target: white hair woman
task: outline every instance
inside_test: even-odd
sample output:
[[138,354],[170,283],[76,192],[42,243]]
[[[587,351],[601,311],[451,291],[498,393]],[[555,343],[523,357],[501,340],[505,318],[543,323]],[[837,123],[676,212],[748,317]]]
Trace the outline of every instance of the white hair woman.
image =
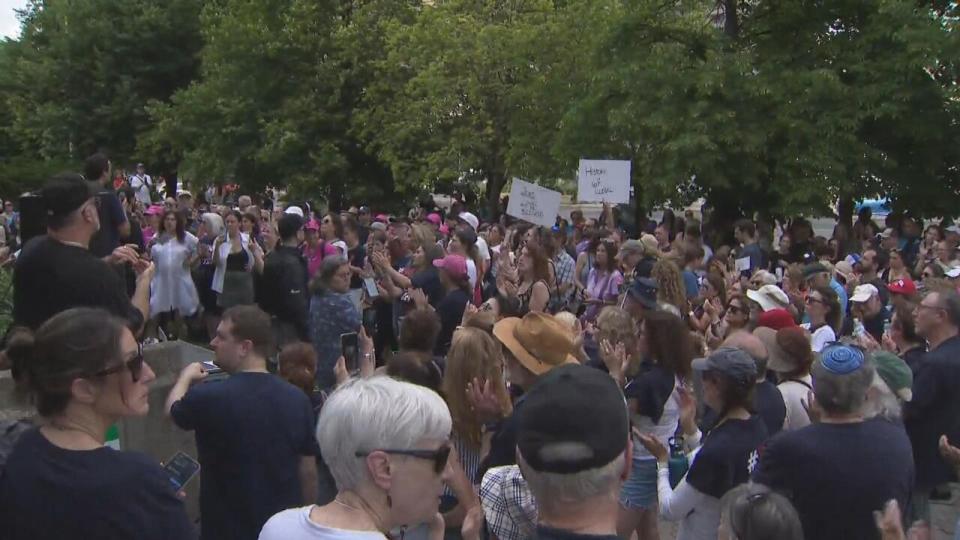
[[259,540],[340,539],[384,539],[390,530],[435,520],[442,485],[441,474],[445,468],[451,449],[449,441],[452,423],[448,408],[441,397],[429,389],[383,376],[368,378],[351,380],[336,390],[325,403],[318,422],[317,436],[321,451],[335,479],[338,493],[333,502],[324,506],[313,505],[284,511],[272,517],[263,528]]

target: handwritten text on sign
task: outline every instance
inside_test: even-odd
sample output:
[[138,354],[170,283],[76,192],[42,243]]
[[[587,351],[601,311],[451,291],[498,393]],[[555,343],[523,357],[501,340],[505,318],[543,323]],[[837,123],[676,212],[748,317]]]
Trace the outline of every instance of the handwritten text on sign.
[[515,178],[511,190],[507,214],[540,226],[551,227],[555,224],[559,210],[561,194],[559,192],[544,188]]
[[630,185],[631,161],[605,160],[594,160],[580,159],[578,178],[578,202],[591,202],[628,203],[630,199]]

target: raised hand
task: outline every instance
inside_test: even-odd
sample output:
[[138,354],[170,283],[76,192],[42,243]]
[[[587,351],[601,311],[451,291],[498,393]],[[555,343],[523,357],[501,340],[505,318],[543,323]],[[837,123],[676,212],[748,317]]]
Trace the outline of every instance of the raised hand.
[[500,420],[504,415],[503,407],[495,392],[491,382],[489,379],[481,383],[477,377],[468,382],[465,390],[468,402],[472,410],[483,423],[487,423]]

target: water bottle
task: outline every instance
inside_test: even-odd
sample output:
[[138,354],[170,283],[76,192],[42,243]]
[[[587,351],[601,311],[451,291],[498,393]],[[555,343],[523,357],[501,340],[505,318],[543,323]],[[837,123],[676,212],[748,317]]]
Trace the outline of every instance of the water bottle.
[[689,469],[689,462],[686,454],[683,448],[683,436],[676,436],[669,438],[668,443],[670,450],[670,454],[668,462],[669,480],[671,487],[675,488],[683,478]]
[[865,335],[866,331],[864,325],[860,319],[854,319],[853,337],[858,338]]
[[105,446],[112,448],[116,450],[120,450],[121,449],[119,432],[118,427],[114,424],[109,427],[105,435]]

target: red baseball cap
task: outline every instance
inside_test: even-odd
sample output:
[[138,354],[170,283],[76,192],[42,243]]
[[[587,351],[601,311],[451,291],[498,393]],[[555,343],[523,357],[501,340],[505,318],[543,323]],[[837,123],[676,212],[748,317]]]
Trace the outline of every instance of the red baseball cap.
[[767,327],[776,330],[796,326],[793,316],[787,309],[778,308],[763,312],[759,317],[757,323],[759,327]]
[[463,256],[457,255],[448,255],[443,258],[433,261],[434,266],[447,272],[453,277],[458,278],[464,278],[468,276],[468,273],[466,260]]
[[892,282],[887,285],[889,291],[894,294],[913,295],[917,293],[917,289],[915,284],[911,279],[907,278],[908,279],[899,279]]

